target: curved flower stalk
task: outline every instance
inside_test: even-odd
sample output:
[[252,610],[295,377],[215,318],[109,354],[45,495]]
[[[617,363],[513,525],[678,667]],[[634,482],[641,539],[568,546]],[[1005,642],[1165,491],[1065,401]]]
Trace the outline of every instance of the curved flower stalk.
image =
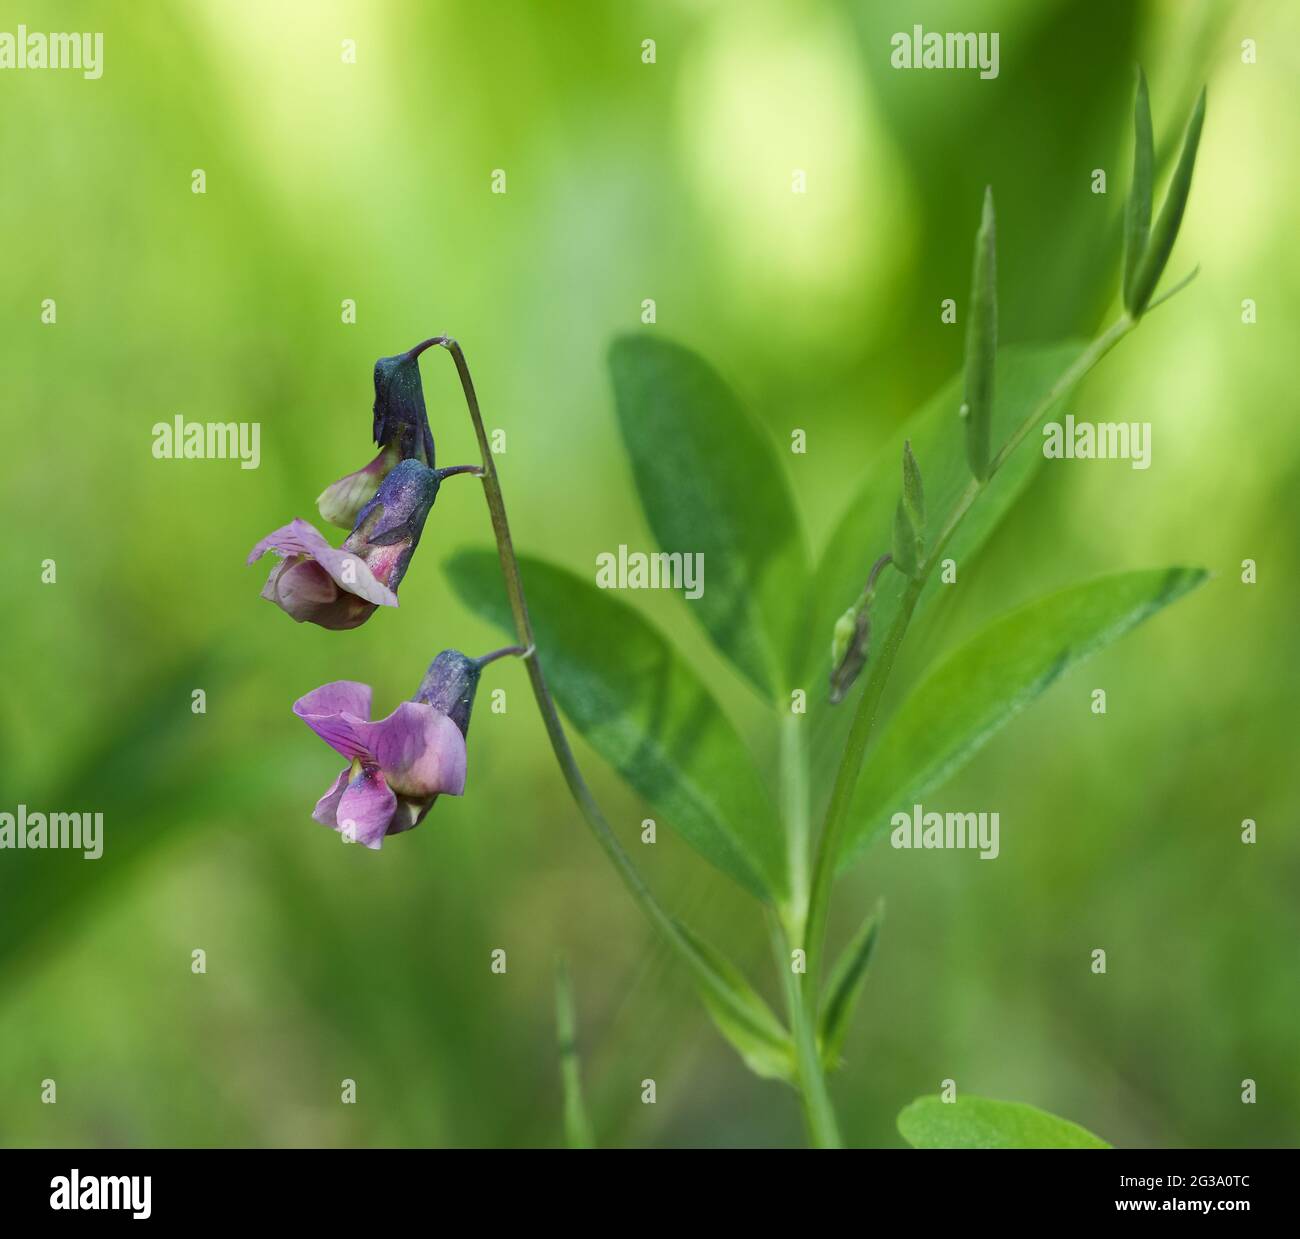
[[483,667],[497,658],[525,652],[514,646],[473,660],[456,650],[443,651],[431,664],[414,699],[403,703],[384,719],[371,721],[372,690],[368,684],[342,680],[323,685],[295,701],[292,712],[349,763],[314,807],[313,819],[342,833],[347,839],[377,850],[386,836],[404,832],[420,824],[441,794],[460,796],[464,791],[467,764],[466,737],[476,689]]

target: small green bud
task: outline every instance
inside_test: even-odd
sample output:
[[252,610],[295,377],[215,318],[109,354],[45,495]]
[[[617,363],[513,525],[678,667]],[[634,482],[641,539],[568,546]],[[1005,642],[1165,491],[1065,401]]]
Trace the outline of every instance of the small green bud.
[[841,702],[867,662],[871,630],[871,616],[870,611],[877,579],[880,573],[891,560],[891,554],[885,554],[878,559],[872,568],[866,585],[860,598],[838,618],[834,628],[832,641],[829,701],[832,705]]
[[855,607],[851,607],[837,620],[834,628],[831,653],[831,664],[836,667],[843,661],[848,651],[856,629],[857,611]]
[[[842,615],[836,624],[833,642],[833,661],[830,679],[830,704],[837,704],[842,701],[865,665],[868,657],[871,628],[870,606],[867,602],[851,608]],[[838,649],[839,657],[834,657]]]

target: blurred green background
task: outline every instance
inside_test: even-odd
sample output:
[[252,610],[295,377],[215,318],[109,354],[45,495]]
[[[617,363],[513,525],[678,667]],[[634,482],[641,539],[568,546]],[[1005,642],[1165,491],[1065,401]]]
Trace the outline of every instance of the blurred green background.
[[[951,1076],[964,1091],[1036,1103],[1124,1145],[1285,1145],[1297,1143],[1300,847],[1295,834],[1297,493],[1296,10],[1271,4],[721,0],[566,4],[212,2],[0,5],[0,29],[103,30],[105,74],[0,72],[4,261],[3,673],[0,806],[104,811],[105,857],[0,852],[0,1144],[534,1145],[562,1140],[551,986],[556,953],[572,961],[586,1087],[601,1144],[766,1146],[803,1140],[794,1094],[748,1076],[614,879],[569,802],[518,665],[493,668],[507,713],[476,712],[467,794],[376,854],[344,846],[308,816],[340,764],[288,711],[296,696],[332,678],[367,680],[383,712],[410,695],[437,650],[500,644],[457,603],[439,569],[452,550],[491,538],[475,485],[447,483],[395,611],[345,635],[297,625],[257,597],[266,569],[244,567],[246,549],[368,458],[372,362],[443,330],[466,346],[490,427],[507,432],[499,465],[519,549],[591,573],[598,551],[650,545],[613,420],[603,350],[616,331],[660,331],[707,355],[779,440],[805,427],[810,453],[785,459],[816,548],[876,445],[959,366],[962,330],[939,323],[939,301],[964,296],[982,186],[997,191],[1003,340],[1093,332],[1115,305],[1134,60],[1147,68],[1160,152],[1177,140],[1201,80],[1210,97],[1198,171],[1170,279],[1200,262],[1201,277],[1121,346],[1071,404],[1078,418],[1153,422],[1153,467],[1050,465],[972,571],[949,641],[998,611],[1068,582],[1130,567],[1204,564],[1212,582],[1064,681],[1002,734],[931,807],[1001,806],[1002,859],[876,848],[839,893],[836,939],[883,893],[889,916],[834,1092],[850,1142],[896,1146],[895,1113]],[[578,742],[593,787],[666,903],[776,987],[756,906],[663,830],[653,850],[636,842],[643,806]],[[888,39],[919,21],[928,30],[999,30],[1000,76],[892,71]],[[150,427],[179,413],[194,421],[260,421],[262,465],[154,460]],[[632,596],[691,654],[743,727],[753,703],[672,596]],[[473,444],[449,359],[430,353],[423,374],[441,464],[473,459]],[[1109,689],[1106,717],[1088,712],[1091,688]],[[1106,977],[1088,971],[1095,946],[1109,951]],[[1259,584],[1239,583],[1244,557],[1258,560]],[[1255,847],[1237,840],[1245,817],[1260,824]]]

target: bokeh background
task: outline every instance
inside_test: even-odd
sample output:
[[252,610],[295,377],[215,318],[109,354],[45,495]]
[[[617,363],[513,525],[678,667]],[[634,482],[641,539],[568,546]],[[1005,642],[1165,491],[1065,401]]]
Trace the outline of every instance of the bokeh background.
[[[586,1087],[600,1143],[637,1146],[787,1145],[803,1139],[793,1094],[748,1076],[626,898],[569,803],[518,666],[494,668],[509,709],[475,714],[469,791],[378,854],[344,846],[307,816],[339,764],[288,712],[294,697],[331,678],[369,680],[384,710],[409,696],[436,651],[500,643],[456,601],[440,569],[450,552],[491,536],[474,484],[448,483],[402,591],[402,607],[347,635],[298,626],[257,597],[266,569],[243,566],[247,547],[367,458],[373,360],[446,330],[466,346],[490,425],[508,434],[500,468],[519,547],[588,573],[599,550],[650,545],[614,425],[603,351],[619,330],[660,331],[705,353],[779,439],[806,427],[810,454],[786,459],[812,542],[818,548],[876,446],[960,364],[961,330],[939,323],[940,299],[964,296],[982,186],[997,190],[1003,340],[1093,332],[1115,306],[1134,61],[1146,65],[1160,150],[1167,158],[1202,80],[1210,100],[1198,171],[1171,278],[1199,262],[1201,276],[1108,359],[1072,404],[1079,418],[1153,422],[1153,468],[1114,463],[1049,466],[980,560],[942,642],[1053,586],[1124,568],[1189,562],[1214,571],[1209,584],[1064,681],[998,737],[933,807],[1001,806],[1003,858],[875,849],[839,893],[836,939],[883,893],[888,919],[834,1093],[852,1143],[894,1146],[900,1106],[952,1076],[964,1091],[1039,1104],[1125,1145],[1291,1145],[1299,1135],[1296,728],[1297,512],[1297,13],[1287,5],[1196,2],[658,0],[617,3],[220,2],[16,5],[5,1],[0,29],[103,30],[105,75],[0,72],[4,402],[0,806],[104,811],[105,857],[0,852],[0,1142],[9,1145],[536,1145],[562,1141],[551,978],[558,952],[572,963]],[[578,742],[595,790],[668,905],[744,962],[776,1001],[757,909],[663,829],[653,850],[636,842],[644,807]],[[913,25],[1001,32],[1000,76],[892,71],[888,38]],[[262,467],[153,459],[151,426],[175,417],[262,423]],[[674,597],[633,596],[697,662],[743,727],[753,704]],[[423,373],[441,463],[474,458],[450,361],[430,354]],[[1106,717],[1088,711],[1092,687],[1109,689]],[[1088,971],[1095,946],[1109,952],[1108,976]],[[1239,843],[1242,818],[1258,820],[1259,843]],[[1239,583],[1245,557],[1259,562],[1259,584]]]

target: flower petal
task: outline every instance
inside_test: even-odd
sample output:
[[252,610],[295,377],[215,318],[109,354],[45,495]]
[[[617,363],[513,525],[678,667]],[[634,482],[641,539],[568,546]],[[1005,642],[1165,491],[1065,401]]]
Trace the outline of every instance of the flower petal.
[[422,821],[438,797],[435,796],[423,801],[399,796],[396,810],[387,831],[388,836],[412,829]]
[[447,715],[423,703],[405,702],[384,720],[354,724],[353,732],[379,766],[393,789],[406,797],[422,800],[440,793],[459,795],[463,793],[466,774],[466,748],[464,736]]
[[312,814],[314,820],[332,828],[336,828],[338,806],[348,782],[350,767],[344,767],[332,787],[318,801]]
[[394,443],[382,449],[372,461],[361,469],[344,476],[325,489],[317,500],[317,507],[323,519],[332,524],[351,531],[361,510],[374,497],[383,479],[400,460],[400,452]]
[[[248,558],[249,565],[271,550],[284,556],[302,556],[317,563],[343,590],[375,605],[398,606],[396,594],[378,580],[363,559],[352,552],[332,547],[318,531],[306,521],[296,519],[289,524],[272,532],[255,545]],[[266,589],[283,588],[283,584],[273,587],[272,582],[277,576],[273,572]]]
[[397,806],[397,800],[378,768],[372,765],[365,765],[360,773],[347,786],[339,800],[335,828],[350,839],[372,849],[379,849]]
[[282,555],[303,555],[314,558],[316,551],[329,545],[322,535],[308,522],[296,518],[291,523],[272,532],[259,541],[250,553],[246,562],[250,565],[269,551],[274,551]]
[[295,701],[292,708],[294,713],[339,754],[349,759],[361,758],[375,760],[363,738],[356,732],[356,724],[365,722],[371,711],[372,689],[362,682],[339,681],[323,685]]

